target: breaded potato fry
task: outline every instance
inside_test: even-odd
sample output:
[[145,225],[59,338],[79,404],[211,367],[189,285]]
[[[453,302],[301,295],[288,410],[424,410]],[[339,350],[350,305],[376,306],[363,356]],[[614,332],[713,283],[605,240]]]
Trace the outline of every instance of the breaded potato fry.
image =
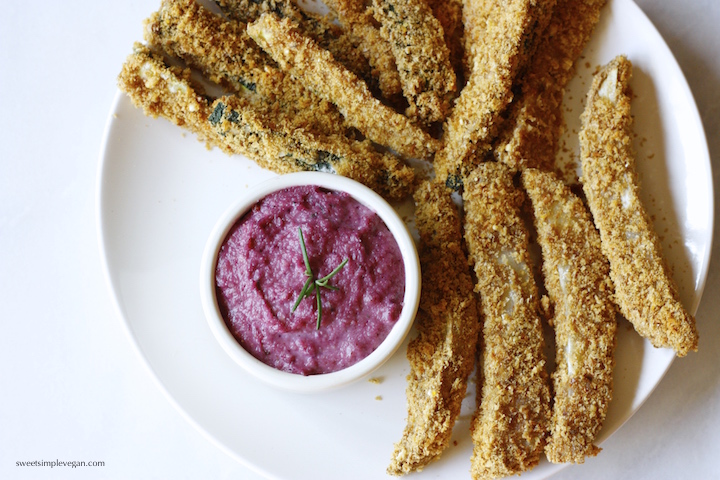
[[605,4],[605,0],[558,0],[549,24],[541,38],[536,53],[530,61],[527,71],[523,76],[521,92],[512,102],[498,142],[494,149],[495,158],[516,170],[533,167],[548,170],[554,169],[555,157],[559,148],[559,139],[564,126],[562,104],[565,87],[574,74],[574,63],[582,52],[599,19],[601,7]]
[[414,171],[393,155],[376,153],[368,142],[357,142],[340,135],[317,135],[294,128],[291,121],[285,124],[282,117],[267,114],[246,98],[230,96],[217,99],[211,107],[206,98],[195,90],[189,80],[190,70],[171,69],[159,58],[152,55],[147,47],[137,43],[134,52],[126,60],[118,80],[120,88],[129,95],[134,104],[150,116],[164,118],[191,131],[210,146],[217,146],[227,154],[244,154],[262,167],[280,173],[307,170],[326,171],[350,177],[365,184],[387,198],[400,199],[409,194],[414,181]]
[[319,47],[317,43],[305,36],[287,19],[281,19],[272,14],[264,14],[256,21],[248,25],[248,34],[279,63],[281,67],[303,82],[323,98],[334,103],[349,123],[374,142],[391,148],[403,156],[410,158],[425,159],[432,155],[437,147],[437,141],[403,115],[396,112],[382,103],[371,94],[364,82],[333,59],[329,52]]
[[639,187],[632,144],[632,129],[630,80],[632,65],[626,57],[618,56],[602,68],[595,76],[587,98],[586,107],[581,117],[580,145],[583,188],[596,225],[601,235],[603,251],[610,263],[610,274],[615,285],[615,297],[621,312],[633,325],[639,334],[649,339],[654,346],[672,348],[680,357],[697,350],[698,338],[695,320],[680,303],[676,287],[665,264],[657,235],[639,197]]
[[465,237],[470,261],[474,266],[481,308],[482,326],[481,362],[478,371],[478,408],[471,426],[474,447],[471,469],[473,479],[490,479],[522,473],[536,466],[544,448],[550,416],[550,400],[548,376],[545,368],[544,339],[539,311],[539,297],[532,270],[528,247],[528,232],[520,215],[523,193],[514,186],[511,172],[503,164],[487,162],[480,165],[466,177],[463,193],[465,212]]
[[[463,177],[472,171],[485,153],[489,152],[492,140],[497,133],[503,112],[512,99],[512,86],[520,69],[524,67],[529,57],[534,51],[537,38],[547,24],[556,0],[505,0],[497,2],[492,6],[481,42],[475,54],[474,67],[467,84],[460,93],[452,112],[445,124],[443,148],[435,155],[435,167],[439,178],[452,188],[461,189]],[[487,0],[470,0],[483,2]]]
[[522,182],[532,202],[538,239],[542,251],[544,279],[554,314],[553,322],[556,340],[556,369],[553,374],[554,402],[550,433],[545,451],[547,458],[554,463],[583,463],[586,457],[595,455],[601,450],[592,443],[601,429],[612,397],[614,358],[616,342],[616,310],[613,300],[613,285],[609,275],[609,265],[601,250],[600,237],[585,206],[555,174],[527,168],[522,175]]
[[321,134],[345,133],[349,128],[334,105],[312,93],[299,82],[278,68],[275,63],[247,34],[245,25],[225,20],[202,7],[194,0],[163,0],[160,9],[145,21],[145,39],[152,48],[162,49],[168,56],[180,58],[189,66],[198,70],[209,80],[237,93],[255,92],[262,98],[257,100],[265,103],[264,108],[275,108],[277,112],[294,121],[295,126]]
[[408,376],[407,394],[408,416],[402,438],[395,446],[388,472],[397,476],[417,471],[438,458],[449,444],[453,427],[460,413],[461,404],[466,393],[468,377],[473,369],[479,326],[477,305],[473,291],[473,284],[462,242],[462,227],[458,208],[452,200],[450,191],[443,184],[424,181],[414,193],[416,223],[420,236],[420,256],[422,276],[422,292],[416,324],[418,336],[409,343],[407,353],[411,370]]
[[368,60],[373,70],[372,75],[378,79],[378,87],[384,98],[391,99],[401,93],[402,89],[399,75],[393,54],[388,43],[383,40],[380,30],[376,27],[372,13],[366,6],[364,0],[325,0],[325,4],[331,9],[345,29],[349,33]]
[[304,11],[292,0],[214,0],[225,16],[244,24],[257,20],[264,13],[272,13],[281,18],[290,18],[303,33],[316,41],[321,47],[330,51],[336,60],[370,85],[374,86],[376,82],[372,75],[371,65],[361,49],[357,48],[350,34],[345,32],[328,18],[324,16]]
[[456,90],[456,77],[450,61],[450,53],[445,41],[443,29],[425,0],[373,0],[375,18],[382,24],[381,33],[391,46],[402,84],[403,93],[409,104],[406,114],[412,118],[426,124],[444,120],[447,115]]

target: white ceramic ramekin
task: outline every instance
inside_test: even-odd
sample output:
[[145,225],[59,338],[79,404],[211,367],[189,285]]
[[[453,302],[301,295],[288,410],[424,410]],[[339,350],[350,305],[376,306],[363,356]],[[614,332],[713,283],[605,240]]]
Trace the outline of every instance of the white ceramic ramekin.
[[[405,224],[393,207],[371,189],[355,181],[334,174],[315,172],[302,172],[275,177],[251,189],[240,199],[228,208],[218,221],[208,239],[201,263],[200,278],[200,290],[203,309],[210,329],[224,350],[249,374],[273,386],[290,391],[309,393],[329,390],[349,384],[368,375],[379,367],[395,353],[411,329],[418,308],[421,286],[419,261],[416,246]],[[215,270],[220,247],[234,223],[257,202],[269,194],[289,187],[303,185],[315,185],[332,190],[346,192],[378,214],[393,235],[401,251],[405,273],[405,289],[403,309],[398,320],[384,341],[368,356],[354,365],[333,373],[305,376],[281,371],[265,364],[246,351],[236,340],[226,325],[217,303],[215,284]]]

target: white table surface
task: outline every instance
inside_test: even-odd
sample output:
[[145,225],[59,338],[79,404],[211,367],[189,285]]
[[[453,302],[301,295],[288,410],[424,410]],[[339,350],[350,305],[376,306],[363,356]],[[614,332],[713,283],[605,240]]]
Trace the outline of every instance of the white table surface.
[[[116,92],[116,75],[134,40],[141,39],[141,21],[159,6],[159,0],[130,0],[118,2],[40,0],[33,2],[3,2],[0,28],[0,479],[102,478],[107,479],[257,479],[261,478],[216,447],[183,418],[156,384],[127,337],[103,276],[97,238],[94,196],[101,140],[108,112]],[[718,220],[707,287],[697,315],[701,339],[701,351],[675,363],[641,410],[604,445],[604,452],[584,465],[568,468],[553,478],[720,479],[720,268]],[[716,0],[637,0],[665,38],[683,70],[695,95],[708,137],[717,195],[720,157],[720,3]],[[17,467],[16,461],[55,460],[70,461],[102,461],[103,467]]]

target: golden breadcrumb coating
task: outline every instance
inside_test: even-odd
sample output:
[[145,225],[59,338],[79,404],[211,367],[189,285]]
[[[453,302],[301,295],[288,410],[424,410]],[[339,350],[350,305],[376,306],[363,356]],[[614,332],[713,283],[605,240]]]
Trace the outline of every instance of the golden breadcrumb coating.
[[522,182],[532,202],[538,239],[542,251],[544,279],[554,314],[553,321],[556,340],[556,369],[553,374],[554,402],[550,433],[545,451],[547,458],[554,463],[583,463],[586,457],[595,455],[601,450],[592,443],[601,429],[611,400],[616,339],[616,310],[613,300],[613,285],[609,275],[609,265],[601,250],[600,237],[585,206],[555,174],[527,168],[522,175]]
[[390,44],[401,80],[404,95],[410,105],[406,111],[407,116],[426,124],[444,120],[448,113],[451,100],[456,92],[456,77],[450,61],[450,53],[445,41],[443,29],[425,0],[373,0],[375,18],[381,23],[381,34]]
[[316,135],[293,127],[292,122],[283,125],[281,117],[264,114],[242,97],[227,96],[215,101],[209,121],[222,137],[224,145],[239,153],[249,157],[265,168],[281,173],[307,170],[334,173],[359,181],[389,199],[401,199],[409,195],[414,181],[414,171],[394,155],[376,152],[369,141],[358,142],[341,135]]
[[325,4],[333,11],[345,29],[349,33],[366,57],[373,69],[372,75],[377,78],[379,90],[386,99],[391,99],[402,92],[402,88],[400,78],[390,46],[382,37],[379,28],[375,25],[375,21],[371,10],[366,7],[364,0],[325,0]]
[[363,52],[355,44],[351,35],[345,32],[329,18],[321,15],[304,11],[292,0],[215,0],[217,4],[226,16],[243,24],[249,23],[257,19],[264,13],[273,13],[282,18],[290,18],[303,33],[316,41],[323,48],[328,50],[338,62],[361,78],[369,84],[375,83],[372,73],[371,66]]
[[160,9],[145,21],[145,38],[150,47],[163,50],[168,56],[182,59],[187,65],[200,71],[209,80],[237,93],[256,92],[267,109],[271,108],[293,121],[297,128],[303,128],[320,134],[343,133],[350,128],[332,103],[318,97],[291,76],[280,70],[275,63],[247,34],[245,24],[225,20],[202,7],[194,0],[163,0]]
[[161,117],[196,134],[199,140],[215,145],[221,143],[220,137],[213,129],[209,128],[206,120],[212,111],[206,97],[190,84],[190,70],[177,67],[171,68],[165,65],[162,59],[150,51],[148,47],[139,43],[135,43],[132,52],[124,63],[118,78],[118,87],[127,94],[134,105],[143,110],[144,114],[154,118]]
[[503,164],[488,162],[480,165],[465,179],[463,198],[466,213],[465,234],[470,262],[474,265],[482,315],[482,348],[478,387],[479,405],[471,427],[474,446],[471,470],[473,479],[490,479],[522,473],[537,465],[544,448],[550,414],[549,380],[545,367],[543,330],[539,313],[539,299],[528,251],[528,232],[520,215],[523,193],[514,185],[511,172]]
[[518,73],[525,65],[529,56],[534,53],[536,39],[546,26],[556,0],[504,0],[495,2],[490,11],[481,41],[475,53],[474,66],[467,84],[460,93],[453,110],[445,124],[443,148],[435,155],[435,167],[439,178],[454,188],[459,188],[465,175],[472,171],[482,153],[489,151],[491,141],[497,133],[502,113],[512,99],[512,88]]
[[433,14],[438,20],[442,27],[446,45],[449,51],[450,58],[450,62],[453,67],[458,78],[457,85],[457,91],[459,91],[463,82],[459,81],[463,74],[464,43],[463,8],[463,0],[426,0],[432,10]]
[[245,24],[255,20],[264,13],[274,13],[282,17],[287,17],[294,18],[298,17],[298,8],[293,1],[289,0],[214,0],[214,2],[226,16],[232,19]]
[[373,141],[391,148],[400,154],[409,158],[425,159],[432,155],[437,146],[437,142],[425,132],[403,115],[396,112],[372,96],[365,83],[334,60],[329,52],[321,48],[311,39],[305,36],[287,19],[281,19],[272,14],[263,14],[258,20],[248,25],[248,32],[252,38],[278,62],[282,68],[288,71],[323,98],[334,103],[349,123]]
[[292,121],[283,122],[283,117],[268,114],[245,97],[224,96],[210,105],[205,97],[197,92],[189,81],[190,73],[188,69],[182,70],[168,68],[160,58],[152,55],[147,47],[136,43],[135,50],[124,64],[118,80],[121,90],[127,93],[134,104],[149,116],[162,117],[193,132],[210,146],[216,146],[227,153],[245,155],[264,168],[280,173],[308,170],[326,171],[350,177],[365,184],[387,198],[399,199],[408,195],[414,182],[414,171],[395,156],[374,151],[370,143],[354,141],[342,135],[318,135],[295,128]]
[[419,309],[415,325],[419,335],[408,344],[407,354],[411,370],[408,376],[407,394],[408,416],[402,438],[395,446],[388,473],[399,475],[419,470],[439,457],[449,443],[453,427],[460,413],[461,404],[466,393],[468,377],[473,369],[479,326],[477,306],[466,255],[462,246],[462,230],[459,212],[451,197],[451,193],[443,184],[426,182],[421,184],[414,194],[416,223],[420,236],[420,257],[422,276],[422,291]]
[[565,87],[574,74],[574,65],[589,39],[600,16],[600,11],[606,0],[558,0],[549,23],[539,42],[536,54],[532,58],[523,77],[521,92],[512,102],[498,142],[494,149],[495,158],[516,170],[533,167],[549,170],[554,169],[555,157],[559,148],[559,139],[564,127],[562,104]]
[[638,333],[649,339],[654,346],[672,348],[680,357],[697,350],[698,336],[694,319],[680,303],[676,287],[663,260],[661,247],[651,222],[639,198],[639,187],[632,144],[632,129],[630,80],[632,65],[626,57],[618,56],[599,71],[595,76],[587,98],[587,105],[581,117],[582,126],[580,136],[582,176],[581,182],[597,227],[601,234],[603,252],[610,261],[610,274],[615,285],[615,297],[621,312],[633,325]]
[[463,46],[464,51],[463,60],[463,70],[468,80],[474,68],[474,62],[480,58],[480,49],[485,47],[483,40],[487,26],[487,22],[490,15],[496,2],[495,0],[463,0],[462,18],[464,31]]

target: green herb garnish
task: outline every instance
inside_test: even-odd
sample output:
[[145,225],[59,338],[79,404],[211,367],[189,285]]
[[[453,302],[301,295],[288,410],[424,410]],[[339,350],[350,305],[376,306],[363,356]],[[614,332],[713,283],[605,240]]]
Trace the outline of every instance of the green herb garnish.
[[305,274],[307,279],[292,309],[293,314],[303,299],[312,295],[314,290],[315,294],[317,307],[317,316],[316,329],[320,330],[322,311],[320,288],[326,288],[332,290],[338,290],[338,287],[328,284],[329,280],[341,270],[348,262],[347,258],[329,274],[319,279],[315,279],[314,275],[311,269],[306,247],[301,228],[299,227],[299,236],[302,254],[306,269]]

